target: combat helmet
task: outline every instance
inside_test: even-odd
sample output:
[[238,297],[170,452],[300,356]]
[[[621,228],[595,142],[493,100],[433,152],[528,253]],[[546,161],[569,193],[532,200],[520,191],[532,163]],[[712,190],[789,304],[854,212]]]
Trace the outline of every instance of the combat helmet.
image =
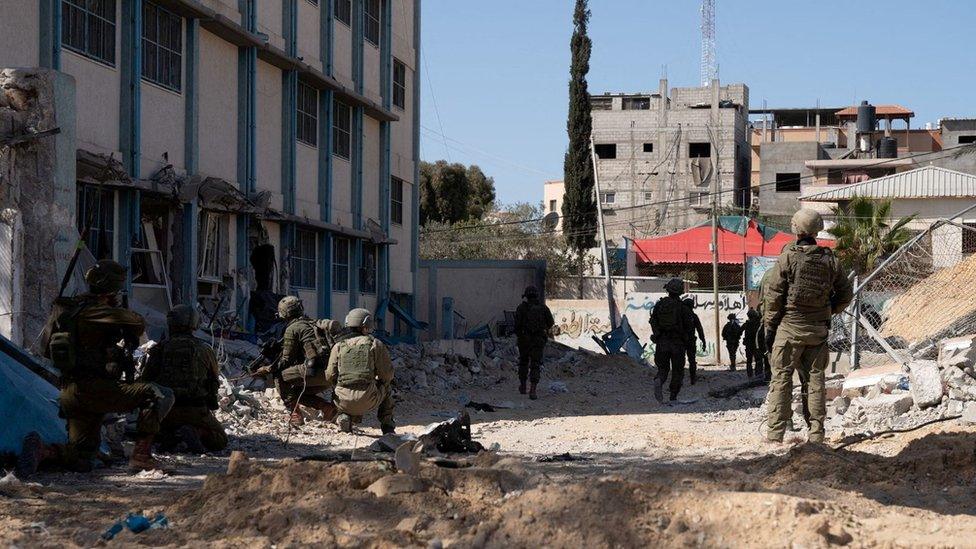
[[99,260],[97,263],[86,271],[84,277],[89,289],[90,293],[98,295],[113,294],[121,291],[126,279],[126,269],[118,262],[111,260]]
[[190,305],[181,304],[172,308],[167,315],[167,324],[171,332],[183,332],[192,331],[199,327],[200,321],[200,316],[196,308]]
[[807,208],[802,208],[794,214],[791,220],[791,229],[794,234],[801,235],[815,235],[824,229],[824,224],[821,214],[815,210]]
[[281,319],[288,320],[300,317],[304,314],[303,303],[298,297],[292,296],[286,296],[280,300],[277,308],[278,310],[278,315]]
[[349,311],[345,318],[345,326],[348,328],[370,328],[372,324],[372,315],[367,309],[361,308],[356,308]]
[[679,278],[673,278],[664,285],[664,290],[670,294],[681,294],[684,290],[684,282]]
[[527,286],[523,292],[522,297],[527,299],[538,298],[539,296],[539,292],[535,286]]

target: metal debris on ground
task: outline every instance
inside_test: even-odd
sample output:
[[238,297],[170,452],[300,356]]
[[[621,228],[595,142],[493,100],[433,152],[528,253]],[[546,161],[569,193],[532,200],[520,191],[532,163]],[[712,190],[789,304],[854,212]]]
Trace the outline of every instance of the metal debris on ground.
[[592,458],[573,454],[567,453],[546,455],[536,458],[536,461],[542,463],[568,462],[581,461],[591,461]]
[[103,540],[108,541],[113,539],[125,529],[137,534],[152,529],[158,529],[167,528],[169,524],[167,517],[162,513],[158,513],[151,520],[140,513],[129,513],[125,518],[118,521],[111,526],[101,536]]

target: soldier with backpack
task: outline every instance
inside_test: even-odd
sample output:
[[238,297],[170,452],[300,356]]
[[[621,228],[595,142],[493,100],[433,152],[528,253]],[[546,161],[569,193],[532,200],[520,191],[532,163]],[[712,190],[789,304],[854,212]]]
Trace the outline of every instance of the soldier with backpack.
[[673,278],[663,287],[668,295],[659,300],[655,305],[650,316],[650,323],[652,331],[651,339],[655,346],[654,361],[659,371],[654,384],[655,397],[659,402],[663,402],[663,385],[670,375],[669,394],[670,403],[676,401],[683,382],[685,358],[691,328],[685,311],[687,307],[680,301],[680,295],[684,290],[684,284],[681,279]]
[[335,401],[338,411],[337,424],[342,432],[351,433],[353,425],[362,421],[362,416],[369,411],[376,410],[382,434],[395,433],[394,408],[392,389],[394,373],[388,349],[383,342],[371,335],[373,328],[373,317],[367,309],[357,308],[350,311],[345,318],[345,327],[338,335],[330,355],[326,375],[329,382],[335,386]]
[[555,323],[550,309],[539,300],[538,290],[533,286],[528,286],[523,294],[524,301],[516,308],[515,319],[515,330],[519,352],[519,365],[518,372],[520,384],[519,389],[520,394],[526,394],[526,385],[527,379],[531,384],[528,391],[530,399],[537,400],[537,385],[540,379],[540,369],[544,354],[544,349],[549,332]]
[[290,423],[294,426],[299,426],[305,423],[298,405],[321,411],[326,422],[332,421],[336,414],[336,407],[318,394],[332,387],[325,374],[331,348],[327,340],[322,338],[315,322],[305,316],[302,301],[294,296],[286,296],[278,303],[278,316],[288,323],[284,333],[279,371],[276,376],[276,384],[280,395],[290,415]]

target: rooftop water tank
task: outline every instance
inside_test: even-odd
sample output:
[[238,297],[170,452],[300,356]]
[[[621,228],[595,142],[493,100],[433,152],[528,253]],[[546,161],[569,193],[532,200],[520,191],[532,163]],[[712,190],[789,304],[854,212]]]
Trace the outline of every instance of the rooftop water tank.
[[867,133],[874,132],[876,128],[876,108],[865,100],[857,107],[857,116],[856,120],[857,130],[858,133]]

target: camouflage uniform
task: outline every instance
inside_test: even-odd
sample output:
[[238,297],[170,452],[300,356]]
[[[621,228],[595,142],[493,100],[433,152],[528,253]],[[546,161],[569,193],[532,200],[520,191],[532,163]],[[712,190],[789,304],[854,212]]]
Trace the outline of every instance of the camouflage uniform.
[[526,379],[531,383],[530,398],[536,398],[536,386],[540,380],[540,370],[544,355],[544,351],[549,332],[554,325],[554,320],[550,309],[539,301],[538,293],[534,287],[528,287],[522,296],[526,299],[517,308],[515,314],[515,330],[519,354],[518,374],[520,382],[520,394],[526,394]]
[[669,393],[671,402],[676,400],[682,385],[684,372],[684,364],[690,328],[687,324],[686,307],[681,301],[679,297],[684,285],[680,279],[672,279],[665,287],[669,295],[660,299],[655,305],[649,319],[652,330],[651,340],[655,345],[654,361],[658,369],[655,388],[655,396],[659,398],[660,388],[670,375]]
[[196,321],[192,327],[178,324],[172,320],[176,315],[196,312],[186,306],[177,306],[170,314],[170,337],[152,348],[140,381],[154,382],[172,389],[175,396],[174,406],[161,424],[160,439],[164,444],[175,445],[180,430],[188,427],[194,431],[193,441],[185,441],[194,451],[197,438],[205,450],[216,451],[224,449],[229,442],[223,427],[211,411],[218,409],[219,367],[215,353],[211,347],[192,335],[191,330],[196,328]]
[[335,403],[339,412],[349,418],[353,424],[362,422],[362,416],[373,409],[377,409],[377,415],[384,432],[392,431],[394,424],[394,406],[392,396],[392,384],[394,373],[389,353],[385,345],[377,339],[354,328],[347,327],[340,336],[330,355],[326,376],[328,382],[335,386]]
[[325,369],[330,349],[326,340],[321,337],[315,322],[304,315],[301,301],[293,296],[287,296],[279,302],[279,317],[288,322],[283,335],[282,351],[276,378],[276,384],[280,397],[291,415],[292,424],[301,424],[303,420],[297,408],[301,405],[322,411],[327,421],[334,417],[335,410],[334,406],[317,394],[332,388],[325,375]]
[[[136,346],[145,329],[144,319],[136,313],[115,305],[113,296],[124,280],[124,268],[112,261],[102,260],[85,275],[92,293],[72,298],[59,298],[49,319],[42,344],[48,355],[61,370],[60,409],[67,422],[68,442],[60,456],[64,466],[73,470],[89,470],[100,445],[101,428],[106,414],[121,413],[139,409],[137,425],[138,441],[130,465],[150,465],[152,439],[173,403],[172,391],[155,383],[131,382],[132,363],[118,344],[122,340],[130,350]],[[107,269],[113,278],[110,283],[96,278]],[[128,381],[121,380],[125,372]]]
[[688,329],[687,359],[688,363],[689,377],[691,385],[695,385],[697,381],[697,346],[699,340],[704,348],[705,343],[705,336],[702,324],[697,314],[694,313],[694,300],[691,298],[685,298],[682,302],[685,306],[686,322]]
[[[832,250],[818,245],[812,237],[801,236],[797,243],[787,246],[770,272],[763,298],[764,318],[767,339],[775,334],[771,350],[772,376],[769,398],[768,437],[771,441],[782,441],[787,424],[792,416],[792,378],[794,370],[799,373],[801,380],[809,383],[805,398],[809,411],[810,442],[821,442],[824,437],[823,423],[826,413],[824,372],[828,357],[826,343],[831,316],[843,311],[853,299],[851,283]],[[815,235],[823,225],[818,213],[801,209],[794,217],[794,232],[804,235]]]

